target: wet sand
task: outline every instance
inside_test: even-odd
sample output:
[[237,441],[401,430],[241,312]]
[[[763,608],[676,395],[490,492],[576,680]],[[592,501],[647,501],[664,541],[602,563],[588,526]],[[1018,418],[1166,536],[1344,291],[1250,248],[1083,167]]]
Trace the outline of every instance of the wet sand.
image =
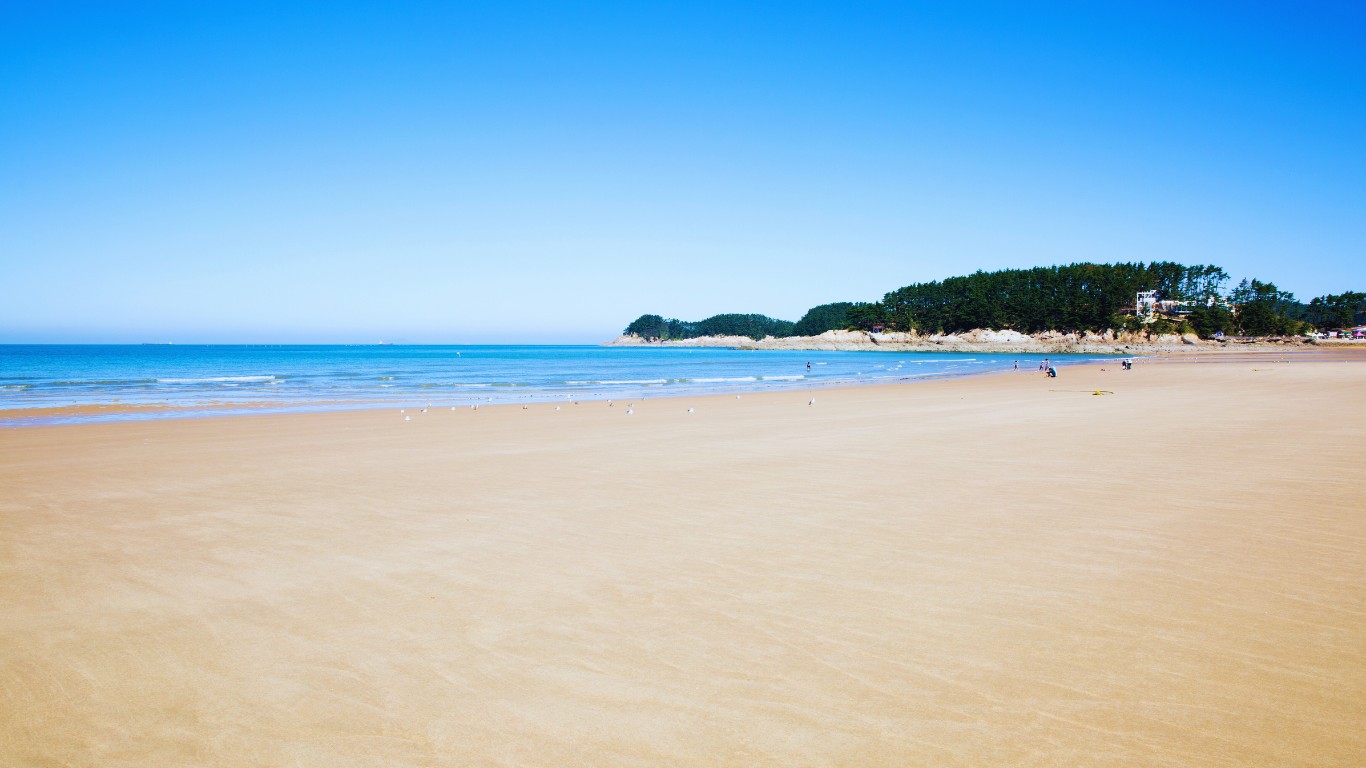
[[1215,365],[1180,361],[1066,368],[1056,380],[1034,374],[814,392],[696,398],[604,403],[432,411],[406,421],[394,410],[0,429],[0,764],[21,766],[878,765],[1361,765],[1366,739],[1366,364],[1253,358]]

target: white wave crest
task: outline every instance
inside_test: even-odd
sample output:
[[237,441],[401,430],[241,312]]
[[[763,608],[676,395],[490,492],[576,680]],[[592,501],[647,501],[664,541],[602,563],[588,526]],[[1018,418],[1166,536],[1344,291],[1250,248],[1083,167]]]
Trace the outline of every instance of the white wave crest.
[[194,378],[157,378],[156,383],[182,384],[203,383],[218,383],[233,382],[237,383],[274,381],[276,377],[272,375],[262,376],[237,376]]

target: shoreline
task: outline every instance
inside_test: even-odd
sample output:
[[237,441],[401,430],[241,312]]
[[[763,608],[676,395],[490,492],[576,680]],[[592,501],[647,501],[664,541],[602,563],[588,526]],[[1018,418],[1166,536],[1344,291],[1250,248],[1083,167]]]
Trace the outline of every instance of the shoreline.
[[[771,380],[751,376],[751,382],[693,385],[682,379],[652,388],[570,392],[550,390],[514,395],[504,394],[423,392],[424,397],[390,395],[391,399],[236,402],[195,401],[186,403],[160,402],[99,402],[71,405],[0,408],[0,429],[65,424],[195,418],[224,418],[255,413],[274,414],[432,408],[438,409],[524,405],[536,408],[582,402],[603,402],[612,400],[680,398],[790,391],[818,391],[830,389],[912,383],[1007,373],[1029,373],[1027,367],[1014,370],[947,371],[924,374],[893,375],[885,372],[866,379],[854,377],[816,378],[785,376]],[[1058,358],[1057,365],[1064,368],[1096,361],[1095,356],[1077,354]]]
[[[198,407],[101,405],[0,410],[0,435],[6,429],[26,429],[52,427],[74,427],[169,421],[216,421],[226,419],[254,418],[323,417],[332,414],[367,413],[390,413],[398,408],[405,415],[431,412],[504,411],[554,412],[583,405],[624,404],[687,400],[691,401],[740,399],[744,397],[759,398],[782,394],[812,395],[821,393],[938,384],[982,378],[1029,376],[1043,378],[1044,374],[1034,370],[1021,369],[931,374],[918,377],[904,377],[896,381],[872,381],[864,383],[848,380],[832,381],[814,386],[734,391],[712,390],[680,393],[663,392],[640,396],[603,395],[595,394],[573,400],[543,400],[527,403],[493,401],[479,404],[474,410],[469,404],[457,405],[432,403],[429,407],[400,401],[383,404],[322,404],[318,406],[260,406],[253,404],[239,404],[226,412],[201,413]],[[42,419],[55,416],[97,414],[113,416],[107,419],[71,421],[47,421]],[[147,413],[145,418],[118,418],[120,410],[125,408],[132,414]],[[1095,363],[1089,360],[1064,365],[1063,369]],[[25,410],[43,410],[43,415],[27,416]]]
[[754,339],[741,336],[709,336],[675,340],[646,339],[632,335],[623,335],[601,346],[725,348],[745,350],[927,352],[999,353],[1006,354],[1085,354],[1136,355],[1162,353],[1229,352],[1315,348],[1366,348],[1366,342],[1343,340],[1313,340],[1302,337],[1248,338],[1232,337],[1222,340],[1201,340],[1193,334],[1151,336],[1141,333],[1105,331],[1101,333],[1065,333],[1054,331],[1029,334],[1007,331],[977,329],[957,334],[929,334],[893,332],[829,331],[817,336]]
[[[0,409],[0,431],[50,426],[171,420],[236,418],[251,415],[278,415],[349,412],[431,408],[468,410],[475,403],[481,408],[499,408],[526,405],[535,410],[570,403],[598,403],[613,400],[650,400],[762,394],[780,392],[809,392],[924,383],[1003,375],[1042,375],[1032,369],[1023,368],[1016,370],[994,370],[895,377],[883,377],[878,380],[838,379],[821,382],[808,380],[793,386],[774,386],[768,389],[724,388],[693,391],[646,390],[635,392],[584,393],[561,400],[562,395],[537,394],[536,399],[479,401],[473,396],[464,394],[446,398],[400,399],[384,402],[367,401],[323,400],[305,403],[275,402],[201,402],[183,405],[164,403],[109,402],[59,406],[37,406]],[[1308,346],[1295,347],[1239,347],[1235,349],[1188,348],[1177,350],[1150,349],[1130,357],[1146,362],[1175,362],[1228,363],[1269,360],[1366,361],[1366,346]],[[1064,359],[1058,363],[1061,371],[1094,363],[1094,359],[1071,361]],[[984,349],[975,352],[1011,354],[1007,351]],[[917,350],[961,353],[959,350]],[[1097,354],[1101,353],[1061,353],[1054,354]]]
[[1366,366],[1260,357],[1248,360],[1161,359],[1126,372],[1102,363],[1072,367],[1053,380],[1032,373],[826,390],[673,398],[574,406],[429,412],[408,422],[384,410],[66,425],[0,432],[0,644],[1,763],[93,765],[214,764],[379,765],[973,765],[1109,763],[1140,766],[1258,764],[1351,765],[1366,749],[1365,679],[1366,540],[1365,412],[1353,406],[1366,384]]
[[[0,430],[55,426],[194,419],[217,419],[256,416],[260,417],[358,412],[446,410],[462,411],[471,409],[471,403],[454,404],[446,401],[425,404],[413,401],[397,400],[387,403],[322,403],[305,405],[225,404],[208,408],[197,406],[98,404],[58,407],[0,409]],[[902,377],[895,381],[882,380],[865,382],[843,379],[798,386],[757,390],[710,390],[686,392],[657,391],[644,394],[612,394],[594,393],[570,400],[544,399],[523,403],[512,401],[493,401],[477,403],[477,410],[495,409],[548,410],[584,403],[633,402],[743,396],[762,396],[785,392],[808,393],[876,387],[891,387],[1007,375],[1044,375],[1038,371],[1021,369],[954,373],[942,373]],[[1063,364],[1064,368],[1094,361]]]

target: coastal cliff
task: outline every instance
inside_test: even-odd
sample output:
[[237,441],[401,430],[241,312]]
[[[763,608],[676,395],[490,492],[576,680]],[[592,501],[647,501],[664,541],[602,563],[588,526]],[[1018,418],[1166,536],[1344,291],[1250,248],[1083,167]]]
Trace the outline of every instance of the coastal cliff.
[[1298,345],[1310,341],[1299,337],[1249,339],[1201,340],[1194,334],[1171,334],[1151,335],[1139,332],[1112,331],[1075,333],[1047,332],[1025,334],[1009,330],[1001,331],[977,329],[963,333],[923,335],[915,332],[874,332],[831,330],[815,336],[769,337],[758,340],[742,336],[707,336],[674,340],[649,340],[633,334],[622,335],[603,346],[655,346],[729,348],[749,350],[878,351],[913,352],[991,352],[1033,354],[1087,353],[1094,354],[1141,354],[1159,352],[1210,350],[1233,347]]

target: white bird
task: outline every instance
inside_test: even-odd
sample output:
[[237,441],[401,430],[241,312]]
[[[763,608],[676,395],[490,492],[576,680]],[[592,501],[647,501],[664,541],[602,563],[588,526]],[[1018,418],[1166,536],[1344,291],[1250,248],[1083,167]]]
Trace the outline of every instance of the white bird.
[[691,407],[687,409],[687,413],[693,413],[695,412],[695,408],[691,408]]
[[405,414],[404,420],[407,421],[411,421],[411,416],[406,416]]
[[522,408],[524,410],[528,410],[528,406],[524,404]]
[[628,408],[627,412],[626,413],[628,416],[633,414],[634,412],[633,410]]
[[453,412],[457,410],[455,406],[451,406],[450,409]]
[[742,398],[741,397],[741,396],[737,394],[736,397],[737,400]]
[[406,409],[401,409],[400,412],[401,414],[405,414],[406,413]]
[[809,406],[814,406],[816,400],[814,397],[809,400],[808,405]]
[[554,409],[556,411],[560,411],[560,406],[556,405]]
[[611,401],[610,398],[607,402],[608,407],[612,407],[613,405],[612,399]]
[[426,413],[428,410],[427,408],[423,408],[420,412],[422,413]]

